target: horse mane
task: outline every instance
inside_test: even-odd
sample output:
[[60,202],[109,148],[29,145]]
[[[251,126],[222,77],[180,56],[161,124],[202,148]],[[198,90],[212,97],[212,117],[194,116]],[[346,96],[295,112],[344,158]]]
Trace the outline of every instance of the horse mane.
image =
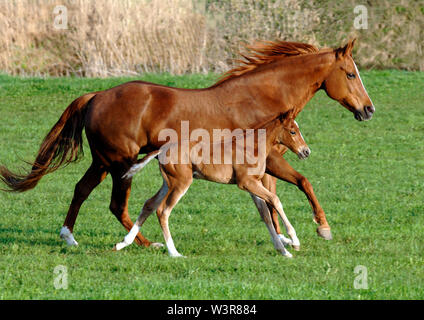
[[229,79],[240,76],[259,67],[259,66],[267,64],[281,58],[319,52],[318,48],[312,45],[305,43],[282,41],[279,40],[275,41],[259,41],[251,45],[246,45],[245,48],[249,52],[245,54],[239,53],[245,60],[237,59],[235,61],[241,64],[222,75],[215,84],[215,86]]

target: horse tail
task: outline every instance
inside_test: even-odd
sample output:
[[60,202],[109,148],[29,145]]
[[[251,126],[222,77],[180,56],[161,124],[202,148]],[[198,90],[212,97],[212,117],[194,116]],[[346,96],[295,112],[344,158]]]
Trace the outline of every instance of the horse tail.
[[41,145],[36,158],[32,165],[31,171],[26,174],[19,174],[13,173],[4,166],[0,166],[0,178],[9,188],[3,191],[19,192],[23,192],[34,188],[42,177],[47,174],[53,172],[59,168],[77,160],[80,154],[83,154],[82,136],[82,132],[85,122],[86,107],[88,103],[97,93],[89,93],[78,98],[71,103],[63,113],[58,121],[53,127],[44,139]]

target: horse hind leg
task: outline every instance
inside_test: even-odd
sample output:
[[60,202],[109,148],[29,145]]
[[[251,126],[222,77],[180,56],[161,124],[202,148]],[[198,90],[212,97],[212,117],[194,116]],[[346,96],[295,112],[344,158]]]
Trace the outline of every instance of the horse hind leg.
[[166,195],[168,191],[168,187],[165,180],[160,190],[153,197],[146,201],[138,218],[131,229],[129,233],[125,236],[123,241],[115,245],[113,249],[116,251],[120,250],[132,244],[134,241],[141,227],[146,220],[158,207]]
[[[113,181],[113,186],[110,207],[110,209],[115,216],[118,220],[124,227],[128,231],[130,231],[134,225],[129,215],[128,208],[128,200],[130,195],[132,179],[131,178],[123,179],[122,175],[129,170],[118,170],[111,173]],[[142,245],[148,248],[150,245],[158,247],[163,245],[159,243],[153,243],[146,239],[139,231],[135,239],[135,240],[138,245]]]
[[60,237],[66,241],[68,245],[73,246],[79,245],[78,244],[73,235],[73,228],[81,206],[95,187],[103,181],[107,174],[106,169],[102,166],[95,162],[93,162],[80,181],[76,184],[72,201],[69,208],[65,221],[61,229],[60,233]]

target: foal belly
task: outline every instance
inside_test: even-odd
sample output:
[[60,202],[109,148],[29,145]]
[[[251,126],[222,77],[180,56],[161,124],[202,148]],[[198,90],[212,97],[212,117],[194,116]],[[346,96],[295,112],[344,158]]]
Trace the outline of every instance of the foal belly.
[[197,179],[202,179],[214,182],[225,184],[231,184],[235,183],[234,171],[232,165],[220,164],[202,164],[196,166],[193,171],[193,177]]

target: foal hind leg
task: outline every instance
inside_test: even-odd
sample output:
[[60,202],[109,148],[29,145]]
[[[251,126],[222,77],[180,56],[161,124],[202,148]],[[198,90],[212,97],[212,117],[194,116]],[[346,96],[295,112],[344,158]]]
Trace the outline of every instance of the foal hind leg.
[[124,238],[122,242],[118,243],[114,246],[114,250],[118,251],[132,244],[145,220],[150,216],[152,212],[156,210],[166,195],[168,191],[168,187],[165,180],[160,190],[150,199],[146,201],[140,214],[130,231]]
[[[252,194],[251,195],[251,196],[258,210],[263,221],[265,222],[265,217],[267,216],[271,216],[270,213],[269,207],[265,201],[256,196]],[[285,247],[292,245],[292,240],[287,238],[282,234],[281,233],[277,233],[280,240],[284,246]],[[274,227],[275,228],[274,220],[271,217]],[[272,206],[272,209],[276,212],[274,208]],[[274,242],[274,239],[271,240]],[[278,215],[277,218],[278,220]]]
[[168,252],[171,257],[183,257],[177,250],[174,244],[169,228],[168,220],[172,210],[188,189],[191,183],[192,179],[187,179],[187,181],[175,180],[170,183],[169,179],[165,179],[167,182],[169,187],[169,191],[162,201],[158,208],[157,213],[158,219],[163,232],[164,237]]
[[280,252],[284,256],[291,258],[292,257],[291,253],[286,250],[285,245],[286,245],[291,244],[291,240],[287,239],[287,243],[285,244],[281,241],[281,239],[277,233],[272,222],[271,216],[267,206],[266,202],[255,195],[251,193],[251,196],[260,213],[262,218],[266,225],[271,236],[272,241],[276,250]]
[[[128,200],[130,195],[132,179],[122,179],[123,174],[127,171],[123,170],[111,172],[113,183],[112,193],[110,206],[110,210],[124,227],[129,232],[133,226],[133,223],[130,218],[128,210]],[[140,233],[138,233],[135,239],[136,243],[143,246],[147,247],[152,245],[152,243],[148,240]],[[158,244],[154,244],[155,246]]]
[[[287,238],[282,234],[279,223],[278,217],[278,213],[274,207],[270,205],[267,204],[269,212],[270,212],[271,216],[272,222],[278,235],[283,243],[286,243]],[[277,178],[267,174],[265,174],[262,180],[262,183],[266,189],[267,189],[274,194],[276,194],[276,188]]]
[[103,181],[107,174],[106,169],[101,165],[93,161],[93,162],[87,171],[81,179],[76,185],[72,201],[70,206],[63,226],[60,232],[60,237],[66,241],[69,246],[78,245],[72,234],[74,225],[82,203],[84,202],[92,191],[99,183]]
[[260,181],[252,180],[246,180],[238,184],[240,188],[248,191],[258,197],[262,199],[268,204],[273,206],[277,211],[281,218],[286,229],[287,233],[290,237],[292,241],[292,245],[295,250],[299,250],[300,246],[299,238],[298,240],[295,230],[289,221],[284,212],[283,207],[278,197],[270,192],[264,187]]

